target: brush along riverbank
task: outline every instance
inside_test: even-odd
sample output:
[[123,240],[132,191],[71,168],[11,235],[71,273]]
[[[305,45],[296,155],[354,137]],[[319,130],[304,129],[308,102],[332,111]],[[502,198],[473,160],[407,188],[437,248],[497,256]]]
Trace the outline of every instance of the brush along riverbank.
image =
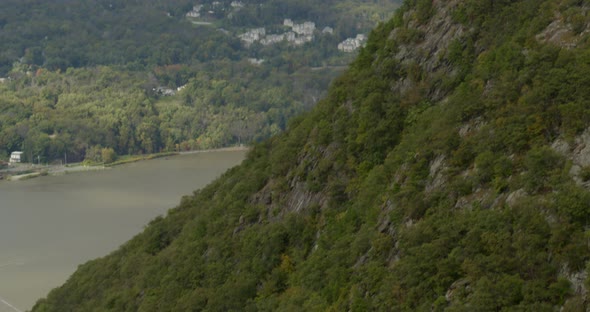
[[19,164],[13,165],[5,169],[0,170],[0,180],[11,181],[17,181],[51,175],[62,175],[71,173],[106,170],[116,166],[142,161],[175,156],[201,153],[205,153],[229,151],[246,151],[250,148],[246,146],[237,146],[235,147],[230,147],[214,149],[199,150],[179,152],[171,152],[137,155],[129,155],[119,156],[117,160],[109,164],[89,162],[74,163],[66,165],[47,165]]

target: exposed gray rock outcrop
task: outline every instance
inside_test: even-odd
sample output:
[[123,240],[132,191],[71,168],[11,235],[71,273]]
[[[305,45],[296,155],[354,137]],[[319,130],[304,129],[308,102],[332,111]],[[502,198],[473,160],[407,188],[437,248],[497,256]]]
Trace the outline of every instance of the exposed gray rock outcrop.
[[[454,0],[450,1],[434,1],[433,4],[434,15],[426,24],[420,25],[418,21],[408,17],[413,12],[408,12],[404,19],[410,21],[406,27],[416,30],[424,35],[419,42],[400,45],[396,57],[403,65],[414,64],[420,64],[421,68],[426,74],[431,76],[437,73],[444,73],[444,75],[451,76],[455,74],[446,56],[448,47],[452,41],[462,36],[465,32],[463,25],[454,22],[450,13],[456,6],[459,1]],[[403,77],[395,85],[393,89],[403,95],[414,86],[414,82],[408,77]],[[442,100],[444,96],[439,89],[429,90],[433,100],[437,101]],[[395,39],[399,37],[401,29],[395,29],[390,36],[390,39]]]

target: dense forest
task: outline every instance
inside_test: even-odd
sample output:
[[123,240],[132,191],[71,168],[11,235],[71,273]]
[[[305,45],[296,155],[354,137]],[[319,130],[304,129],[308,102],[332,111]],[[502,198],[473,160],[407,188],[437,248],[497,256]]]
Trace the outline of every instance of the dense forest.
[[[6,158],[11,150],[24,150],[26,159],[45,162],[63,159],[65,154],[71,162],[88,158],[90,150],[103,147],[113,149],[118,155],[213,148],[256,141],[278,133],[284,129],[288,118],[311,108],[328,87],[329,82],[334,76],[334,70],[313,71],[306,68],[291,74],[251,65],[247,61],[236,63],[218,61],[191,67],[183,66],[171,66],[156,68],[153,75],[107,67],[70,69],[63,74],[39,69],[34,75],[0,85],[0,105],[3,111],[0,117],[0,156]],[[172,79],[184,72],[190,76],[183,89],[174,96],[163,96],[157,93],[157,80]]]
[[[232,7],[230,2],[202,2],[204,15],[196,20],[186,16],[196,3],[184,0],[166,1],[67,1],[9,0],[0,2],[0,113],[0,159],[6,160],[11,151],[24,151],[24,160],[48,163],[64,160],[77,161],[95,157],[93,151],[103,148],[111,149],[117,154],[134,154],[220,147],[259,141],[284,130],[288,119],[311,108],[325,93],[331,80],[352,60],[353,55],[338,51],[337,44],[346,37],[366,32],[380,20],[390,16],[397,5],[397,1],[336,1],[325,3],[292,0],[240,2],[241,7]],[[248,47],[237,37],[251,27],[263,26],[281,29],[284,17],[300,23],[309,19],[319,24],[314,40],[298,47],[283,41],[273,45],[256,44]],[[333,26],[333,34],[321,33],[321,26]]]
[[[239,10],[232,9],[229,1],[152,0],[142,1],[67,0],[61,1],[23,0],[5,0],[0,3],[0,77],[9,72],[16,61],[31,65],[41,66],[50,70],[99,65],[123,65],[133,69],[176,64],[189,64],[225,58],[238,61],[244,53],[238,39],[231,34],[239,33],[248,27],[282,24],[284,18],[290,18],[298,21],[311,20],[323,26],[334,27],[336,41],[370,29],[376,22],[389,17],[399,1],[391,0],[370,1],[364,0],[331,1],[273,0],[242,1],[245,6]],[[212,12],[203,16],[204,20],[214,22],[213,27],[201,27],[193,25],[184,16],[198,2],[207,6],[202,10]],[[215,31],[215,26],[230,32]],[[212,6],[216,1],[220,5]]]
[[590,204],[588,147],[590,143],[590,83],[589,2],[576,0],[465,0],[449,1],[407,0],[394,18],[376,28],[350,69],[336,80],[325,97],[312,111],[289,121],[287,131],[256,145],[246,160],[207,187],[185,198],[165,216],[153,220],[144,231],[109,255],[82,265],[65,284],[38,302],[32,311],[485,311],[585,311],[587,307]]

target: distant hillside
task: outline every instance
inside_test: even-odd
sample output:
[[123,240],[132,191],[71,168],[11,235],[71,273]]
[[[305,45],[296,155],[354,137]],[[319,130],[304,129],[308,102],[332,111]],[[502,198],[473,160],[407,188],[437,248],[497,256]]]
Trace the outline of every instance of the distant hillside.
[[[369,1],[357,0],[321,2],[281,0],[277,1],[135,1],[17,1],[0,1],[0,157],[6,160],[12,151],[24,151],[24,161],[59,162],[67,155],[68,160],[102,162],[93,151],[110,148],[120,155],[221,147],[259,141],[284,130],[288,119],[311,108],[325,93],[333,77],[349,64],[363,40],[355,40],[344,53],[337,48],[344,39],[365,34],[379,21],[389,17],[398,5],[396,0]],[[254,28],[267,34],[247,42],[242,38]],[[286,18],[292,22],[291,26],[283,25]],[[310,26],[301,33],[301,24]]]
[[180,203],[163,218],[154,219],[144,231],[109,255],[82,265],[65,284],[38,302],[32,311],[585,311],[588,307],[588,227],[590,220],[590,157],[590,89],[589,4],[585,1],[555,0],[454,0],[448,1],[408,0],[392,20],[377,27],[351,68],[334,83],[327,96],[308,114],[291,120],[287,132],[255,146],[244,163]]
[[[35,74],[0,84],[0,159],[7,159],[12,151],[24,151],[24,161],[61,162],[65,155],[71,163],[85,160],[102,163],[99,151],[104,148],[111,148],[119,155],[215,148],[258,141],[280,132],[285,128],[288,118],[311,109],[328,88],[329,83],[339,71],[328,68],[316,71],[304,68],[290,74],[284,70],[271,70],[265,66],[252,65],[247,62],[213,61],[209,63],[190,66],[183,65],[158,67],[151,73],[132,71],[102,66],[94,68],[69,69],[64,73],[38,70]],[[176,84],[176,80],[185,81],[181,89],[161,86],[166,80]]]
[[[368,1],[356,0],[322,2],[286,0],[271,1],[267,0],[239,2],[242,7],[231,7],[231,1],[197,1],[182,0],[160,1],[156,0],[138,1],[127,0],[119,1],[87,0],[44,1],[38,0],[5,0],[0,3],[0,78],[9,72],[17,61],[28,65],[41,66],[50,70],[99,65],[125,65],[132,69],[175,64],[186,64],[223,59],[236,60],[248,54],[242,50],[239,39],[233,35],[247,27],[277,25],[287,18],[299,20],[312,19],[317,22],[336,28],[336,36],[341,40],[360,31],[367,31],[378,21],[388,17],[399,1],[395,0]],[[193,26],[186,15],[198,3],[202,3],[203,21],[213,22],[213,28]],[[214,31],[219,26],[231,32]]]

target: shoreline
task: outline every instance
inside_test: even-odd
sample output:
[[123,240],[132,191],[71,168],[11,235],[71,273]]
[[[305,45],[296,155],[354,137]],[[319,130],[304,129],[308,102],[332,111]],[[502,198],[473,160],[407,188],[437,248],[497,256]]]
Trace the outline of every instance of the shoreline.
[[103,166],[108,167],[112,167],[135,162],[154,159],[168,157],[183,155],[197,154],[201,153],[220,152],[227,152],[248,151],[250,148],[247,146],[236,146],[234,147],[228,147],[212,149],[194,150],[190,151],[176,152],[167,152],[150,154],[142,155],[131,155],[121,156],[122,159],[116,161],[108,164],[104,164]]
[[37,166],[30,164],[20,170],[14,167],[0,170],[0,181],[9,181],[7,182],[20,181],[45,176],[58,176],[73,173],[93,171],[109,170],[114,167],[131,163],[167,157],[216,152],[233,152],[246,151],[250,150],[250,146],[236,146],[232,147],[228,147],[212,149],[197,150],[178,152],[169,152],[140,155],[129,155],[121,156],[121,159],[109,164],[101,164],[85,165],[81,162],[67,165],[59,165]]
[[246,151],[251,150],[249,146],[244,145],[242,146],[227,147],[221,148],[212,149],[196,150],[190,151],[178,152],[179,155],[196,154],[200,153],[219,152],[229,152]]

